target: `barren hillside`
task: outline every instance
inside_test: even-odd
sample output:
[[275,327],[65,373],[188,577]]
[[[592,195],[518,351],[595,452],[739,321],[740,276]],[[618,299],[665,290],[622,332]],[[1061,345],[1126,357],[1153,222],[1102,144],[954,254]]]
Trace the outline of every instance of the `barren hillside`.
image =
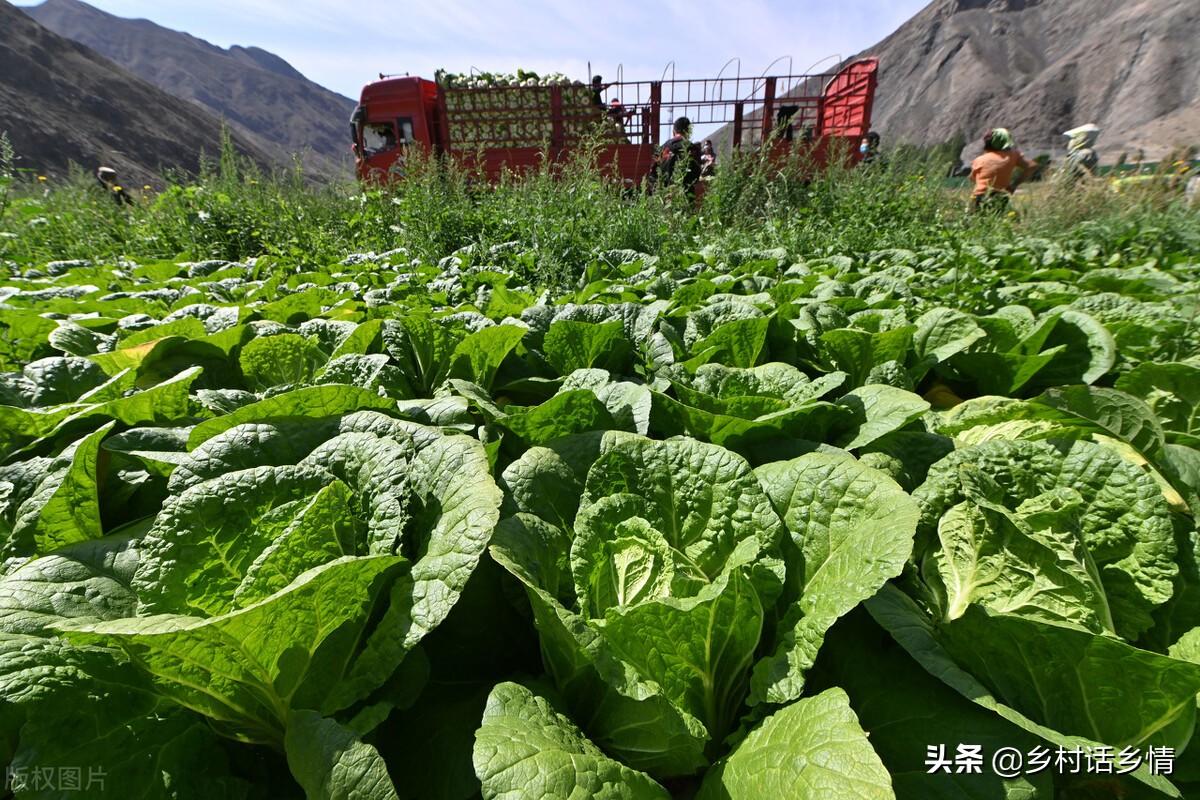
[[[18,166],[42,174],[62,174],[72,161],[90,170],[103,163],[115,167],[124,179],[147,180],[167,169],[195,171],[202,150],[213,156],[219,152],[221,120],[193,104],[173,96],[140,79],[82,45],[66,39],[41,26],[5,0],[0,0],[0,130],[7,131],[19,158]],[[271,156],[236,132],[233,139],[241,151],[265,166],[273,162]]]
[[936,0],[883,41],[863,52],[880,58],[881,68],[874,124],[887,140],[933,144],[960,132],[968,138],[968,155],[982,133],[992,126],[1009,126],[1024,149],[1031,152],[1055,151],[1063,148],[1062,130],[1092,121],[1104,128],[1098,146],[1108,161],[1143,149],[1147,157],[1158,158],[1178,145],[1200,143],[1200,3],[1195,0]]
[[351,174],[346,122],[355,102],[309,81],[282,58],[259,48],[235,46],[227,50],[182,32],[171,30],[144,19],[127,19],[109,14],[77,0],[47,0],[40,5],[22,10],[56,33],[83,44],[167,92],[190,101],[224,119],[278,161],[287,163],[293,153],[305,153],[305,164],[311,171],[343,176]]

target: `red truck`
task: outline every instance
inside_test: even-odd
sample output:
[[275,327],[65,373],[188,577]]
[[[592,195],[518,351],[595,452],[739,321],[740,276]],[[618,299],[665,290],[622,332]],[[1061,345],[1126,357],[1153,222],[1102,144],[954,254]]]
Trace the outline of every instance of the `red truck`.
[[599,137],[600,162],[607,171],[629,184],[640,184],[653,166],[659,144],[670,137],[673,119],[686,115],[695,126],[722,126],[713,136],[720,150],[766,143],[778,154],[804,147],[816,165],[826,164],[830,152],[844,152],[856,159],[858,140],[868,133],[878,62],[870,58],[853,61],[831,74],[621,82],[598,85],[575,83],[477,87],[448,85],[419,77],[384,77],[365,86],[350,122],[358,177],[365,181],[386,181],[403,176],[406,153],[413,146],[452,156],[461,164],[476,168],[494,182],[507,170],[518,172],[540,166],[545,158],[562,160],[588,136]]

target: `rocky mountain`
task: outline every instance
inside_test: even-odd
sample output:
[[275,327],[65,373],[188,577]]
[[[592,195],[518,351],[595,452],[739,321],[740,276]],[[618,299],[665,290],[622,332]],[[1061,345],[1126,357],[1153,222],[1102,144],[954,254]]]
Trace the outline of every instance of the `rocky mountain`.
[[226,50],[187,34],[172,30],[143,19],[126,19],[109,14],[77,0],[50,0],[22,10],[52,31],[87,46],[163,90],[194,103],[221,118],[280,162],[288,162],[294,152],[302,154],[306,170],[345,177],[351,173],[346,124],[355,102],[310,81],[280,57],[259,48],[235,46]]
[[[116,168],[122,181],[139,184],[169,170],[196,171],[202,150],[215,157],[220,147],[221,123],[217,117],[144,81],[86,47],[48,30],[4,0],[0,0],[0,131],[6,131],[19,159],[17,166],[41,174],[63,174],[71,161],[90,170],[103,163]],[[235,130],[232,140],[241,152],[265,167],[274,162],[274,157]]]
[[959,132],[967,139],[966,157],[980,150],[976,141],[992,126],[1009,127],[1026,153],[1061,152],[1066,143],[1060,132],[1090,121],[1103,128],[1097,148],[1109,162],[1126,153],[1132,160],[1139,151],[1156,160],[1180,145],[1200,144],[1200,4],[1195,0],[935,0],[886,39],[862,53],[880,58],[879,84],[873,119],[886,144],[902,141],[924,144],[946,141]]

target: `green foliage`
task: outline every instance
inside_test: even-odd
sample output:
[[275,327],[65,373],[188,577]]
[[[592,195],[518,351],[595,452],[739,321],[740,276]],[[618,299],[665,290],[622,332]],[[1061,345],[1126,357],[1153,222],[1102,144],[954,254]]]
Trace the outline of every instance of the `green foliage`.
[[[1200,426],[1197,221],[1164,197],[1118,197],[1097,222],[1027,235],[1050,219],[967,220],[916,155],[816,174],[798,160],[770,174],[747,154],[725,160],[698,213],[675,197],[627,195],[597,177],[587,147],[575,160],[486,186],[462,169],[415,156],[405,182],[391,189],[305,186],[302,175],[261,176],[225,152],[198,177],[120,209],[79,176],[38,191],[18,184],[6,215],[0,310],[0,754],[23,772],[101,764],[109,777],[88,796],[243,798],[800,798],[1027,800],[1195,796],[1200,783],[1194,740],[1200,677]],[[1176,772],[1093,775],[1057,770],[1004,778],[986,768],[997,747],[1174,748]],[[929,772],[927,746],[983,745],[983,772]],[[14,784],[16,798],[51,795]]]
[[1035,190],[1027,200],[1018,194],[1018,208],[1032,209],[1017,220],[976,219],[964,212],[965,196],[943,188],[942,177],[962,146],[960,137],[926,151],[899,146],[868,167],[818,170],[799,154],[778,163],[748,151],[721,157],[715,177],[705,180],[704,199],[697,214],[681,197],[655,197],[599,176],[599,139],[581,146],[563,163],[548,163],[489,185],[473,169],[413,150],[406,159],[404,180],[388,187],[312,182],[300,168],[268,174],[239,159],[229,145],[195,177],[169,175],[164,185],[125,187],[137,201],[131,209],[117,206],[82,169],[44,181],[0,177],[0,258],[28,264],[65,259],[114,259],[127,255],[173,259],[229,259],[270,256],[307,271],[333,264],[350,252],[387,254],[384,261],[401,267],[415,259],[430,265],[453,253],[468,264],[504,265],[541,284],[572,284],[587,265],[613,252],[631,250],[670,260],[708,246],[725,251],[782,247],[798,254],[860,254],[879,249],[941,245],[959,252],[968,245],[1002,242],[1015,231],[1073,241],[1133,260],[1145,253],[1183,252],[1200,241],[1200,223],[1172,198],[1179,193],[1164,182],[1117,194],[1103,184],[1065,196]]

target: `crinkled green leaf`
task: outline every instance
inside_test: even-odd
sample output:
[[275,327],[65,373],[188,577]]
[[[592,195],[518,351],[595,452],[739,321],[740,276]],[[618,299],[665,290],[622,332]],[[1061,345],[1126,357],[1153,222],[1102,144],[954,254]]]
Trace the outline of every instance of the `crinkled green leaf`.
[[328,361],[316,376],[315,382],[322,384],[338,384],[349,385],[385,394],[390,397],[399,398],[411,397],[414,393],[402,373],[385,354],[346,354]]
[[137,606],[137,598],[131,586],[140,556],[136,540],[120,534],[111,537],[81,542],[62,548],[54,553],[26,562],[0,578],[0,632],[36,634],[61,619],[81,618],[110,619],[133,616]]
[[588,470],[600,453],[603,439],[614,437],[615,433],[589,432],[557,439],[540,446],[531,447],[505,469],[500,481],[517,510],[535,515],[566,530],[571,530],[577,512]]
[[491,693],[477,734],[474,755],[475,770],[483,786],[483,796],[489,800],[503,798],[510,800],[669,800],[668,792],[646,775],[629,768],[608,756],[591,742],[570,719],[555,710],[545,699],[514,683],[501,683]]
[[455,349],[464,336],[447,326],[424,317],[408,316],[400,320],[386,320],[381,330],[381,337],[385,351],[391,356],[409,382],[418,397],[431,397],[434,391],[449,375],[455,356]]
[[619,429],[646,435],[649,429],[652,395],[647,386],[627,381],[615,381],[606,370],[591,369],[576,371],[565,377],[560,392],[588,389],[605,405]]
[[233,595],[234,606],[243,607],[263,599],[285,587],[303,572],[344,555],[354,555],[359,537],[355,529],[359,523],[350,507],[352,497],[349,489],[340,481],[335,481],[320,489],[267,547],[262,550],[246,570],[244,577]]
[[799,700],[772,714],[735,747],[732,753],[708,773],[698,796],[699,800],[750,800],[767,797],[784,797],[805,800],[836,798],[848,800],[894,800],[891,778],[873,749],[850,705],[845,691],[834,688],[815,696]]
[[259,391],[281,385],[300,385],[310,382],[316,371],[326,360],[325,355],[312,339],[296,334],[287,333],[253,339],[240,350],[239,363],[249,389]]
[[47,338],[49,344],[57,350],[72,356],[84,356],[112,350],[116,343],[115,337],[95,331],[69,321],[62,320],[56,329],[50,332]]
[[743,459],[717,446],[683,438],[657,441],[634,435],[617,433],[602,440],[602,453],[589,470],[580,504],[580,515],[607,496],[622,494],[640,498],[640,516],[661,533],[670,546],[684,555],[705,576],[716,578],[742,538],[754,537],[765,552],[775,548],[783,530],[767,496]]
[[1155,479],[1107,447],[1083,441],[1055,445],[1047,442],[997,440],[955,451],[930,469],[928,479],[914,494],[922,508],[917,557],[921,558],[935,534],[938,520],[953,505],[963,500],[959,471],[961,464],[971,464],[996,484],[1002,496],[993,498],[1012,511],[1027,499],[1058,488],[1072,489],[1083,498],[1079,514],[1083,543],[1099,571],[1117,633],[1131,641],[1152,625],[1151,611],[1171,598],[1172,582],[1178,572],[1175,541],[1167,503]]
[[113,427],[110,423],[71,445],[52,461],[43,477],[27,500],[18,507],[12,532],[5,549],[11,554],[49,553],[66,545],[98,538],[102,535],[99,501],[97,493],[97,465],[101,442]]
[[567,435],[596,430],[602,431],[615,427],[612,416],[601,400],[590,390],[581,389],[559,393],[540,405],[523,408],[509,407],[507,415],[496,423],[530,445],[543,444]]
[[1118,378],[1115,387],[1134,396],[1148,404],[1172,441],[1194,447],[1200,446],[1200,365],[1188,363],[1144,363]]
[[910,347],[914,329],[912,325],[901,328],[875,333],[849,328],[831,330],[819,335],[820,347],[833,368],[844,372],[849,376],[848,383],[851,387],[863,385],[874,366],[890,361],[903,361]]
[[987,335],[971,316],[955,309],[942,307],[931,309],[916,320],[916,330],[913,335],[913,350],[919,360],[934,363],[945,361],[956,354],[965,350]]
[[553,568],[547,561],[547,547],[554,544],[547,525],[534,523],[505,526],[498,533],[492,556],[525,584],[532,608],[546,669],[563,690],[576,716],[587,721],[587,732],[601,747],[619,757],[622,762],[657,776],[667,777],[693,774],[707,763],[703,753],[709,737],[702,723],[673,704],[656,685],[642,680],[635,670],[612,657],[595,631],[578,615],[571,612],[535,581]]
[[837,442],[838,446],[848,450],[863,447],[914,422],[930,409],[929,403],[910,391],[880,384],[870,384],[855,388],[840,398],[837,403],[850,409],[855,413],[857,425],[852,434],[843,435]]
[[623,323],[619,320],[597,323],[563,319],[558,319],[551,324],[543,341],[543,349],[547,359],[560,375],[566,375],[578,369],[600,368],[620,371],[632,351],[632,344],[625,336]]
[[1108,388],[1078,385],[1050,389],[1030,402],[1041,414],[1055,421],[1079,424],[1125,442],[1147,455],[1152,455],[1162,448],[1164,441],[1164,431],[1150,408],[1133,396]]
[[260,467],[228,473],[196,485],[168,498],[143,542],[142,559],[132,582],[143,613],[177,613],[207,616],[225,613],[234,607],[234,595],[258,555],[289,526],[308,500],[335,477],[317,466]]
[[692,345],[691,352],[705,362],[719,359],[730,366],[748,368],[755,366],[759,361],[765,347],[771,319],[764,317],[757,317],[730,321],[720,325],[704,338]]
[[945,619],[950,622],[962,616],[970,605],[977,604],[998,612],[1019,614],[1032,619],[1078,625],[1098,633],[1113,632],[1111,614],[1098,572],[1082,541],[1078,516],[1081,499],[1072,489],[1061,489],[1026,500],[1014,513],[970,491],[970,499],[949,509],[938,522],[939,549],[933,559],[945,596]]
[[118,344],[118,349],[125,349],[155,341],[170,336],[177,336],[187,339],[198,339],[206,337],[209,333],[202,321],[195,317],[189,316],[167,322],[163,322],[141,329],[122,337]]
[[506,357],[515,349],[525,335],[525,329],[515,325],[499,325],[484,328],[468,335],[455,346],[451,374],[462,372],[464,377],[485,388],[491,388],[497,371]]
[[751,702],[784,703],[798,698],[804,687],[804,673],[813,665],[825,634],[837,619],[877,592],[886,581],[898,575],[910,556],[919,513],[916,504],[896,483],[883,474],[850,458],[814,453],[789,461],[760,466],[755,473],[787,530],[791,546],[784,550],[788,563],[788,593],[784,597],[794,605],[787,609],[780,626],[776,652],[755,666]]
[[189,447],[193,449],[214,436],[245,422],[264,422],[302,418],[314,421],[366,409],[387,409],[395,407],[395,402],[367,390],[352,386],[336,385],[324,385],[297,389],[244,406],[230,413],[201,423],[194,428],[189,438]]
[[703,722],[713,739],[719,742],[731,730],[748,686],[751,663],[763,629],[764,609],[754,584],[735,566],[692,597],[655,599],[608,609],[601,634],[606,649],[632,667],[642,679],[658,685],[672,704]]
[[[785,437],[818,441],[825,439],[830,430],[852,424],[854,413],[850,408],[822,401],[813,401],[797,406],[788,406],[785,401],[762,397],[737,398],[733,400],[707,402],[696,392],[688,393],[688,402],[682,402],[662,393],[654,391],[650,419],[650,430],[663,437],[685,435],[716,444],[744,454],[756,444]],[[690,405],[697,402],[705,402],[706,407]]]
[[77,399],[83,394],[105,383],[108,379],[107,374],[89,359],[68,356],[44,358],[27,364],[18,379],[7,386],[4,395],[4,404],[25,407],[42,407],[70,402]]
[[[971,701],[1052,744],[1069,750],[1073,748],[1094,749],[1100,744],[1113,745],[1078,735],[1068,734],[1026,715],[995,694],[978,676],[960,666],[940,642],[934,624],[908,596],[894,586],[887,585],[866,604],[872,616],[925,670]],[[1136,780],[1174,799],[1182,796],[1166,777],[1150,774],[1144,763],[1131,774]],[[1130,707],[1119,715],[1129,721],[1131,714],[1138,714],[1141,707]],[[1078,691],[1088,691],[1081,688],[1072,690],[1078,699]],[[1115,701],[1125,695],[1119,694],[1110,698]],[[1176,713],[1187,713],[1181,707]],[[1081,635],[1092,636],[1080,630]]]
[[771,362],[747,369],[717,363],[705,364],[697,368],[692,384],[696,390],[720,399],[747,396],[776,397],[794,405],[816,399],[837,388],[845,379],[845,374],[833,373],[812,379],[792,365],[778,362]]
[[364,431],[348,431],[325,441],[301,460],[300,465],[316,470],[324,470],[340,479],[353,491],[354,499],[347,497],[345,507],[352,510],[365,524],[359,526],[364,534],[361,541],[353,536],[354,524],[345,525],[343,546],[351,555],[363,550],[372,553],[397,552],[411,516],[409,490],[415,447],[406,437],[399,439]]
[[362,741],[344,726],[313,711],[301,710],[290,712],[284,744],[292,774],[304,789],[309,800],[395,800],[397,795],[384,762],[374,747]]
[[408,652],[446,619],[462,594],[489,543],[499,518],[501,495],[491,476],[486,454],[479,442],[464,436],[446,436],[435,439],[420,450],[411,464],[411,479],[408,484],[411,521],[403,532],[406,538],[399,549],[413,561],[409,574],[394,583],[387,611],[365,643],[352,668],[326,701],[330,707],[340,709],[358,700],[388,679]]
[[164,614],[93,623],[61,622],[58,627],[70,641],[118,646],[153,677],[159,693],[204,715],[228,735],[247,741],[281,743],[291,708],[310,708],[320,711],[357,655],[351,645],[361,634],[377,595],[399,568],[403,560],[390,556],[337,559],[305,573],[282,591],[248,607],[210,618]]

